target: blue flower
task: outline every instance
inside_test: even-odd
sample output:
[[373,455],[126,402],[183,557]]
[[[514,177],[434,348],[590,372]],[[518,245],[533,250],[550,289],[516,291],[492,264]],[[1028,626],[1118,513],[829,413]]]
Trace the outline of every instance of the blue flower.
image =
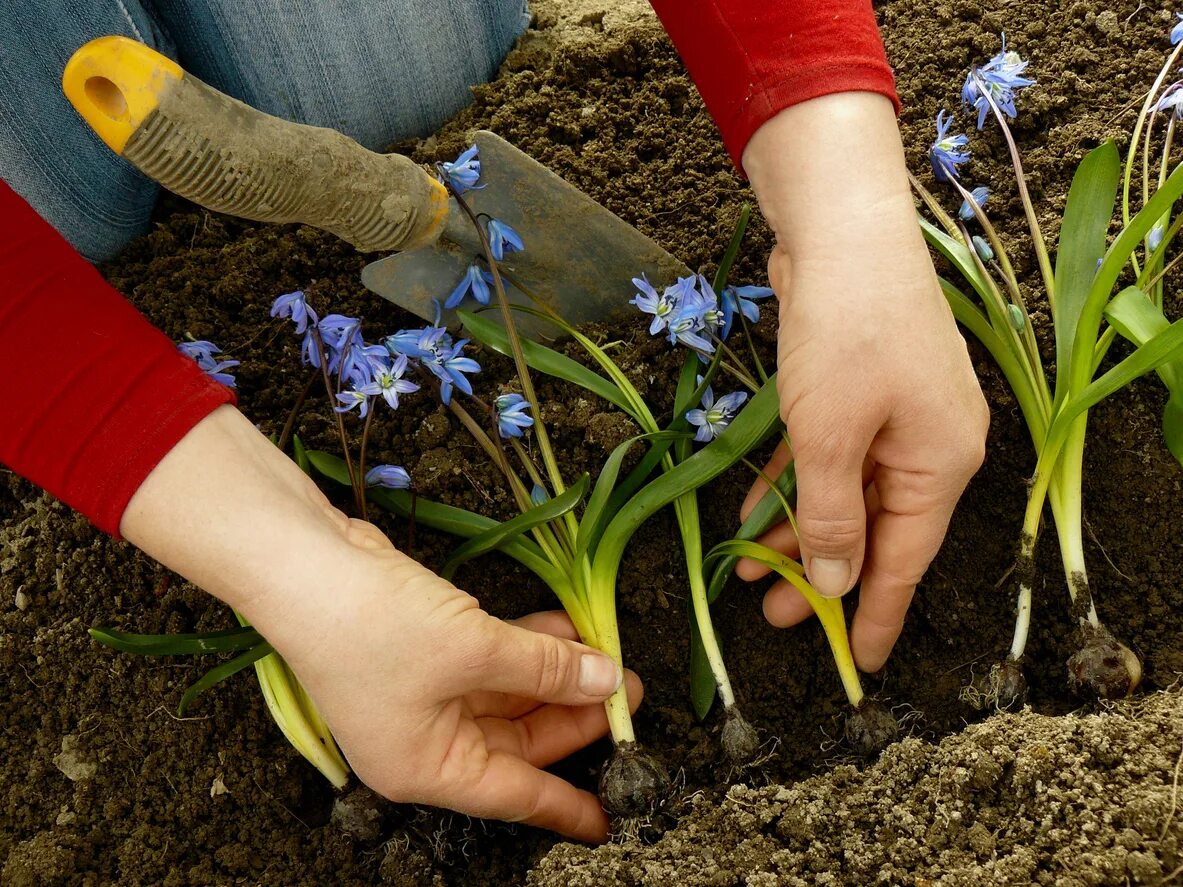
[[488,235],[491,251],[496,261],[502,261],[505,254],[524,250],[524,244],[519,234],[509,226],[497,219],[491,219],[488,224]]
[[930,147],[930,160],[934,176],[938,181],[948,182],[960,177],[956,167],[970,160],[971,154],[965,147],[968,143],[968,138],[965,134],[947,135],[952,123],[952,117],[943,108],[938,114],[936,121],[937,138]]
[[411,485],[411,479],[408,472],[401,466],[385,464],[375,466],[367,471],[364,478],[365,485],[369,487],[378,486],[390,489],[409,489]]
[[977,129],[981,130],[990,108],[990,101],[982,91],[983,85],[990,98],[1009,119],[1016,118],[1015,96],[1020,89],[1033,85],[1036,81],[1021,76],[1029,64],[1015,52],[1006,50],[1005,35],[1003,33],[1001,50],[983,66],[971,70],[968,74],[961,93],[963,103],[967,109],[973,106],[978,112]]
[[1183,41],[1183,13],[1176,13],[1177,17],[1180,21],[1175,24],[1170,33],[1170,41],[1172,45],[1176,45]]
[[978,235],[973,235],[971,239],[974,249],[983,263],[991,261],[995,258],[995,254],[991,246],[985,239]]
[[461,351],[468,340],[462,339],[452,344],[451,337],[441,328],[428,328],[421,343],[430,340],[430,344],[424,349],[423,365],[441,381],[440,398],[445,405],[450,403],[453,386],[466,395],[472,395],[472,385],[464,374],[480,372],[480,366],[475,360],[462,356]]
[[525,412],[533,407],[521,394],[514,393],[499,396],[495,402],[499,434],[504,438],[520,438],[523,434],[524,429],[534,425],[534,419]]
[[270,312],[270,317],[279,317],[290,318],[296,325],[295,333],[304,334],[309,324],[314,324],[318,322],[316,313],[306,301],[304,292],[298,290],[293,292],[279,296],[274,302]]
[[[990,193],[988,187],[984,186],[975,187],[970,193],[974,203],[980,208],[984,208]],[[959,217],[964,221],[968,221],[975,218],[975,212],[973,207],[968,199],[964,199],[958,212]]]
[[221,349],[211,342],[203,340],[178,343],[178,351],[196,362],[201,370],[215,381],[229,388],[236,388],[236,381],[232,375],[225,371],[241,364],[238,360],[218,360],[212,355],[221,353]]
[[667,288],[660,296],[644,276],[631,280],[640,292],[629,302],[645,313],[654,315],[649,330],[650,335],[655,335],[663,330],[680,304],[681,296],[680,280],[678,284]]
[[462,193],[468,190],[477,189],[477,185],[481,172],[481,166],[478,154],[478,148],[474,145],[465,150],[455,161],[441,163],[441,167],[453,190],[457,193]]
[[399,406],[399,395],[419,391],[420,385],[402,378],[408,365],[408,357],[400,354],[392,363],[382,362],[372,362],[372,381],[357,387],[358,393],[369,396],[381,396],[391,408],[397,410]]
[[1147,238],[1147,248],[1152,252],[1158,249],[1162,242],[1165,232],[1161,222],[1153,227],[1148,233]]
[[543,504],[548,498],[546,491],[540,484],[534,484],[530,492],[530,500],[535,506]]
[[714,334],[718,334],[725,324],[725,312],[719,304],[719,300],[711,285],[700,273],[697,277],[699,288],[691,297],[696,300],[697,307],[705,329]]
[[[687,421],[699,428],[695,436],[695,441],[704,442],[712,440],[725,430],[748,397],[745,392],[736,392],[723,396],[716,403],[712,389],[709,385],[703,395],[702,408],[688,411],[685,415]],[[698,377],[698,384],[702,383],[702,377]]]
[[[1176,83],[1171,85],[1154,106],[1154,111],[1171,111],[1176,120],[1183,120],[1183,84]],[[1183,27],[1182,21],[1179,27]]]
[[759,307],[752,300],[766,298],[775,294],[770,287],[752,286],[726,286],[723,291],[721,299],[724,320],[721,338],[727,339],[736,315],[740,314],[753,324],[759,322]]
[[482,305],[488,305],[490,297],[489,285],[494,282],[491,273],[481,268],[474,262],[468,269],[465,275],[444,302],[444,308],[453,309],[460,305],[470,290],[473,298]]
[[[714,352],[714,344],[700,333],[707,332],[714,332],[722,321],[722,312],[718,310],[716,296],[707,285],[709,295],[699,292],[694,286],[696,278],[680,278],[676,286],[681,286],[682,295],[677,309],[667,323],[666,329],[670,344],[680,343],[698,352],[708,354]],[[705,284],[700,276],[698,280]]]
[[339,413],[347,412],[355,408],[359,408],[359,416],[363,418],[368,414],[370,398],[359,390],[351,390],[337,393],[336,398],[341,405],[334,407],[335,411]]

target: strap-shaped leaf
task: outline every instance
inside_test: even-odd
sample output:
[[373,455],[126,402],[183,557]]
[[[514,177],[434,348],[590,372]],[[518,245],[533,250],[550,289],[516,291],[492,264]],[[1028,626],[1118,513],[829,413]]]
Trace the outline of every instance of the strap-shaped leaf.
[[1055,300],[1054,321],[1057,361],[1057,388],[1066,383],[1077,326],[1097,270],[1097,262],[1105,254],[1107,232],[1112,219],[1120,172],[1120,161],[1115,145],[1110,140],[1085,156],[1075,172],[1065,206],[1055,267]]
[[[579,386],[625,411],[631,415],[633,411],[627,399],[610,380],[566,356],[548,347],[523,337],[521,341],[523,354],[528,365],[535,370]],[[502,355],[512,355],[508,336],[504,327],[482,316],[466,310],[461,310],[456,313],[473,338]]]
[[[791,462],[777,479],[777,486],[781,495],[771,488],[766,491],[736,533],[735,538],[744,541],[753,541],[786,518],[781,497],[792,502],[796,493],[796,482],[795,467]],[[708,599],[712,602],[718,598],[739,559],[739,555],[728,555],[719,557],[713,570],[708,588]]]
[[306,474],[312,476],[312,470],[307,451],[299,435],[293,435],[293,458],[299,468]]
[[178,706],[178,717],[183,717],[189,706],[200,694],[245,669],[274,652],[273,648],[267,641],[263,641],[231,660],[212,669],[185,691]]
[[108,628],[93,628],[89,630],[89,635],[101,644],[126,653],[157,656],[166,655],[195,655],[246,650],[251,649],[263,641],[262,635],[248,626],[203,633],[151,634],[130,633]]
[[677,466],[650,482],[620,509],[606,529],[597,548],[593,570],[598,576],[597,587],[614,589],[616,577],[624,550],[635,531],[654,513],[688,490],[697,489],[732,466],[781,427],[775,373],[739,413],[726,430],[708,445]]
[[[1105,315],[1110,324],[1118,333],[1138,347],[1145,345],[1151,338],[1167,329],[1170,323],[1160,308],[1154,304],[1144,291],[1136,287],[1128,287],[1118,294],[1106,307]],[[1168,389],[1170,395],[1163,414],[1163,433],[1168,449],[1179,463],[1183,465],[1183,360],[1173,360],[1158,367],[1157,372]]]
[[739,253],[750,217],[751,207],[749,203],[745,202],[741,206],[739,215],[728,246],[718,267],[712,285],[716,293],[721,293],[727,282],[732,267]]
[[689,432],[661,431],[633,436],[615,447],[603,467],[590,495],[579,525],[574,558],[577,563],[584,553],[593,551],[605,527],[615,512],[611,508],[611,502],[623,461],[632,447],[642,441],[671,441],[690,437]]
[[450,580],[461,565],[467,561],[493,550],[502,549],[532,529],[570,512],[583,500],[590,483],[589,475],[585,473],[578,481],[562,493],[546,500],[527,511],[507,521],[499,523],[467,541],[454,551],[439,571],[440,576]]
[[[691,611],[689,615],[691,648],[690,661],[690,695],[693,708],[699,720],[704,720],[709,714],[717,694],[717,685],[715,676],[705,650],[697,623]],[[721,639],[717,639],[717,643],[721,644]]]

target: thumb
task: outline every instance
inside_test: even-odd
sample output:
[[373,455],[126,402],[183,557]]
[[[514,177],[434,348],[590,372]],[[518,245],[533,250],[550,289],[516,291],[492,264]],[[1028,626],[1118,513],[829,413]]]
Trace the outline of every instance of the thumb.
[[623,672],[610,657],[593,648],[577,642],[527,629],[496,620],[491,620],[495,627],[492,636],[492,648],[483,679],[478,678],[478,689],[504,693],[548,703],[568,705],[587,705],[603,701],[619,688],[623,680]]
[[851,446],[848,440],[843,447],[826,449],[810,445],[806,440],[796,450],[798,497],[797,519],[802,560],[809,580],[818,592],[825,597],[838,597],[848,592],[858,579],[864,558],[866,527],[866,510],[862,472],[866,447]]

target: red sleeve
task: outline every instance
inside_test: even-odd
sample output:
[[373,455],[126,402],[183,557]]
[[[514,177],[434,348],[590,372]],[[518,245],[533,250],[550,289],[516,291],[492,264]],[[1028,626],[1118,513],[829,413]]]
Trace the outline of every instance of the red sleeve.
[[885,95],[898,107],[893,78],[878,31],[870,0],[650,0],[681,56],[719,128],[735,164],[742,172],[741,157],[748,140],[765,121],[789,106],[827,94],[864,90]]
[[174,344],[150,324],[8,186],[0,180],[0,354],[3,360],[0,390],[0,461],[83,513],[101,529],[117,536],[121,517],[134,492],[163,457],[199,421],[219,405],[234,401],[233,393],[205,375],[194,361],[178,353]]

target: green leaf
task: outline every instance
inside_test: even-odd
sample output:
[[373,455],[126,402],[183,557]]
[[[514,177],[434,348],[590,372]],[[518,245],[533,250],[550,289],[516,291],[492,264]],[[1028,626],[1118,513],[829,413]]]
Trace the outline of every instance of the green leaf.
[[[572,359],[548,347],[528,339],[522,339],[521,344],[526,363],[535,370],[579,386],[618,407],[629,415],[633,415],[631,404],[618,387],[609,380]],[[513,355],[505,328],[475,313],[460,309],[457,314],[474,339],[503,355]]]
[[690,622],[691,653],[690,660],[690,693],[692,705],[699,720],[704,720],[710,712],[717,694],[717,683],[704,647],[697,623],[691,611]]
[[623,461],[631,447],[642,441],[671,441],[691,436],[686,432],[663,431],[634,436],[615,447],[602,468],[579,523],[574,559],[577,563],[584,552],[593,552],[606,524],[616,512],[611,508],[612,497]]
[[157,656],[164,655],[195,655],[245,650],[251,649],[263,641],[262,635],[249,626],[202,633],[148,634],[129,633],[107,628],[93,628],[89,630],[90,636],[101,644],[126,653]]
[[741,207],[739,215],[728,246],[720,263],[713,281],[713,288],[716,293],[721,293],[727,282],[732,267],[740,249],[750,217],[751,207],[746,201]]
[[[768,488],[734,536],[737,540],[750,541],[755,540],[776,525],[787,518],[780,498],[775,490]],[[720,556],[712,573],[708,589],[708,600],[712,602],[718,598],[740,557],[736,555]],[[796,479],[794,467],[791,462],[777,480],[777,486],[785,499],[792,501],[796,491]]]
[[990,285],[983,277],[978,265],[974,259],[971,248],[937,228],[921,217],[919,221],[925,240],[949,261],[971,285],[984,301],[989,298]]
[[1130,355],[1069,400],[1054,419],[1054,431],[1049,431],[1049,438],[1064,432],[1072,420],[1081,413],[1139,377],[1173,360],[1183,360],[1183,319],[1180,319],[1152,337]]
[[779,414],[779,400],[773,374],[720,436],[683,462],[647,484],[620,509],[605,531],[597,548],[593,572],[599,574],[598,587],[615,591],[615,581],[624,550],[633,534],[650,516],[682,494],[702,486],[732,466],[782,427]]
[[1061,385],[1061,379],[1066,383],[1078,323],[1096,273],[1098,260],[1104,255],[1108,228],[1112,219],[1120,172],[1120,161],[1114,142],[1108,141],[1087,154],[1076,170],[1068,195],[1061,228],[1055,268],[1055,300],[1054,323],[1056,341],[1057,367],[1065,371],[1057,373],[1057,390]]
[[299,468],[306,474],[312,476],[312,468],[308,456],[307,451],[299,436],[294,434],[292,438],[293,446],[293,458]]
[[[1117,332],[1138,347],[1145,345],[1151,338],[1167,329],[1170,324],[1160,308],[1156,306],[1144,291],[1136,287],[1128,287],[1120,292],[1105,309],[1106,319]],[[1168,389],[1170,396],[1165,408],[1162,421],[1164,438],[1169,451],[1183,465],[1183,360],[1173,360],[1158,367],[1157,372]]]
[[442,578],[451,580],[460,566],[467,561],[493,550],[502,549],[532,529],[570,512],[583,500],[590,483],[589,475],[584,473],[576,483],[559,495],[545,500],[540,504],[471,538],[454,551],[438,572]]
[[205,675],[185,691],[178,706],[178,717],[183,717],[189,706],[200,694],[245,669],[274,652],[272,646],[264,641],[233,659],[208,671]]
[[[1096,272],[1087,300],[1081,311],[1072,355],[1071,372],[1071,384],[1074,397],[1087,387],[1093,372],[1093,356],[1103,312],[1118,278],[1135,250],[1139,247],[1151,228],[1167,213],[1183,193],[1183,164],[1175,168],[1166,181],[1123,229],[1106,252],[1100,268]],[[1060,367],[1058,374],[1065,371]]]

